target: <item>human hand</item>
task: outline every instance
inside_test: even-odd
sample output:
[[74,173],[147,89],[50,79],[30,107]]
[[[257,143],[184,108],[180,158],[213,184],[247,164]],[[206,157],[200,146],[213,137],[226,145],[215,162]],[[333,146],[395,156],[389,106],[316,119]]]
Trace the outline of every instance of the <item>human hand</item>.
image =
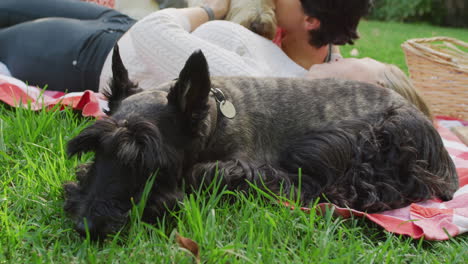
[[202,4],[205,5],[213,10],[215,17],[215,19],[223,19],[226,15],[229,10],[231,0],[203,0]]

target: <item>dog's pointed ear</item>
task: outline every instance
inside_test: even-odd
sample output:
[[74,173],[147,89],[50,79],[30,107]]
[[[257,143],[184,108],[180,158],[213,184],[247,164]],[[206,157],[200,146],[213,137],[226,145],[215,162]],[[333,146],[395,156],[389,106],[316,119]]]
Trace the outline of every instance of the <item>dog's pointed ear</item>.
[[137,93],[143,90],[137,87],[139,85],[129,80],[128,72],[123,63],[120,54],[118,45],[116,44],[113,49],[112,64],[112,70],[113,76],[109,83],[110,91],[106,89],[103,93],[108,100],[108,105],[109,109],[106,114],[110,115],[116,111],[120,104],[122,100],[129,96]]
[[102,140],[104,136],[104,138],[115,130],[117,126],[115,122],[107,118],[103,118],[92,125],[86,128],[78,135],[67,143],[67,153],[69,157],[78,154],[94,151],[99,147]]
[[201,51],[197,49],[188,59],[185,65],[179,75],[179,78],[169,92],[168,96],[167,96],[169,104],[173,104],[183,113],[189,118],[193,119],[195,117],[198,119],[202,119],[207,114],[208,106],[208,98],[211,87],[208,65],[205,57]]
[[80,134],[68,142],[67,147],[67,153],[69,157],[71,157],[77,154],[80,155],[84,153],[92,151],[96,149],[99,143],[101,136],[100,138],[100,133],[96,133],[95,129],[91,126],[82,131]]

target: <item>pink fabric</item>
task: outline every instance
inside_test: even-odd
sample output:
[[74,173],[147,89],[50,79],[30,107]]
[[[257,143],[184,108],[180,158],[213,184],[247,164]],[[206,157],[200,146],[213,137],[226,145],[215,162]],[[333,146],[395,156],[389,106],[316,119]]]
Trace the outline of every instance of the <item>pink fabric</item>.
[[[364,217],[376,223],[388,231],[417,238],[423,237],[428,240],[445,240],[468,231],[468,147],[461,142],[450,130],[443,125],[439,125],[438,130],[442,138],[445,146],[455,163],[460,180],[460,188],[455,194],[453,200],[445,202],[436,199],[414,204],[404,208],[371,214],[345,208],[340,208],[331,204],[319,204],[318,208],[323,211],[327,208],[331,208],[335,214],[346,218],[351,216]],[[67,94],[51,91],[43,91],[36,87],[32,87],[14,78],[0,74],[0,100],[14,107],[31,107],[32,110],[49,109],[57,105],[64,107],[70,107],[77,110],[81,110],[84,116],[90,116],[101,117],[105,115],[101,109],[107,108],[107,103],[102,95],[89,91]],[[438,124],[443,124],[447,126],[464,125],[464,121],[449,119],[438,119]],[[301,208],[305,211],[310,211],[310,208]]]
[[70,107],[76,110],[80,110],[84,116],[90,116],[101,117],[105,115],[102,110],[102,108],[107,108],[107,102],[102,95],[91,91],[79,92],[66,94],[62,92],[52,91],[43,91],[39,88],[26,85],[25,83],[12,77],[5,76],[0,74],[0,100],[9,105],[15,107],[19,107],[30,108],[31,110],[50,109],[57,105],[60,105],[62,110],[66,106]]
[[[106,6],[112,8],[114,8],[115,4],[115,0],[83,0],[81,1],[88,2],[93,2],[100,5]],[[134,0],[136,1],[138,0]]]

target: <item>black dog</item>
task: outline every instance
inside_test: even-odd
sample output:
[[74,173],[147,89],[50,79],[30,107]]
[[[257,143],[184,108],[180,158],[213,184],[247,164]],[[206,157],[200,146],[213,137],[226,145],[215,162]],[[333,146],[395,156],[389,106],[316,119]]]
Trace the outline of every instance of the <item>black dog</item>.
[[[178,79],[152,90],[141,91],[130,79],[115,47],[113,61],[113,77],[109,96],[110,117],[97,121],[68,143],[69,155],[91,151],[95,153],[94,162],[78,173],[78,183],[65,184],[66,198],[65,209],[74,220],[78,231],[84,234],[86,223],[92,237],[100,237],[118,230],[126,221],[132,198],[137,202],[149,177],[158,172],[147,203],[143,219],[150,221],[162,215],[183,197],[182,185],[197,187],[202,183],[210,183],[219,168],[221,181],[228,189],[245,191],[250,187],[249,182],[278,193],[287,194],[300,188],[299,198],[306,204],[320,197],[341,206],[371,212],[400,207],[436,196],[446,200],[451,198],[458,185],[457,175],[452,161],[442,143],[441,138],[428,119],[407,101],[393,91],[363,83],[330,79],[321,80],[227,77],[210,78],[206,61],[202,52],[196,52],[189,58]],[[302,171],[300,178],[298,172],[300,167]]]

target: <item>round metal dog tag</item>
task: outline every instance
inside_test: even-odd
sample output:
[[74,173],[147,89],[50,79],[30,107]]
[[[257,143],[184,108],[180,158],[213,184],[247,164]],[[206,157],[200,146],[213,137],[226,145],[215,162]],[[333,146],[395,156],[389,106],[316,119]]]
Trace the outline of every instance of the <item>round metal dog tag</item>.
[[235,117],[236,115],[236,110],[234,106],[231,102],[224,100],[225,101],[221,101],[219,105],[220,111],[224,116],[231,119]]

